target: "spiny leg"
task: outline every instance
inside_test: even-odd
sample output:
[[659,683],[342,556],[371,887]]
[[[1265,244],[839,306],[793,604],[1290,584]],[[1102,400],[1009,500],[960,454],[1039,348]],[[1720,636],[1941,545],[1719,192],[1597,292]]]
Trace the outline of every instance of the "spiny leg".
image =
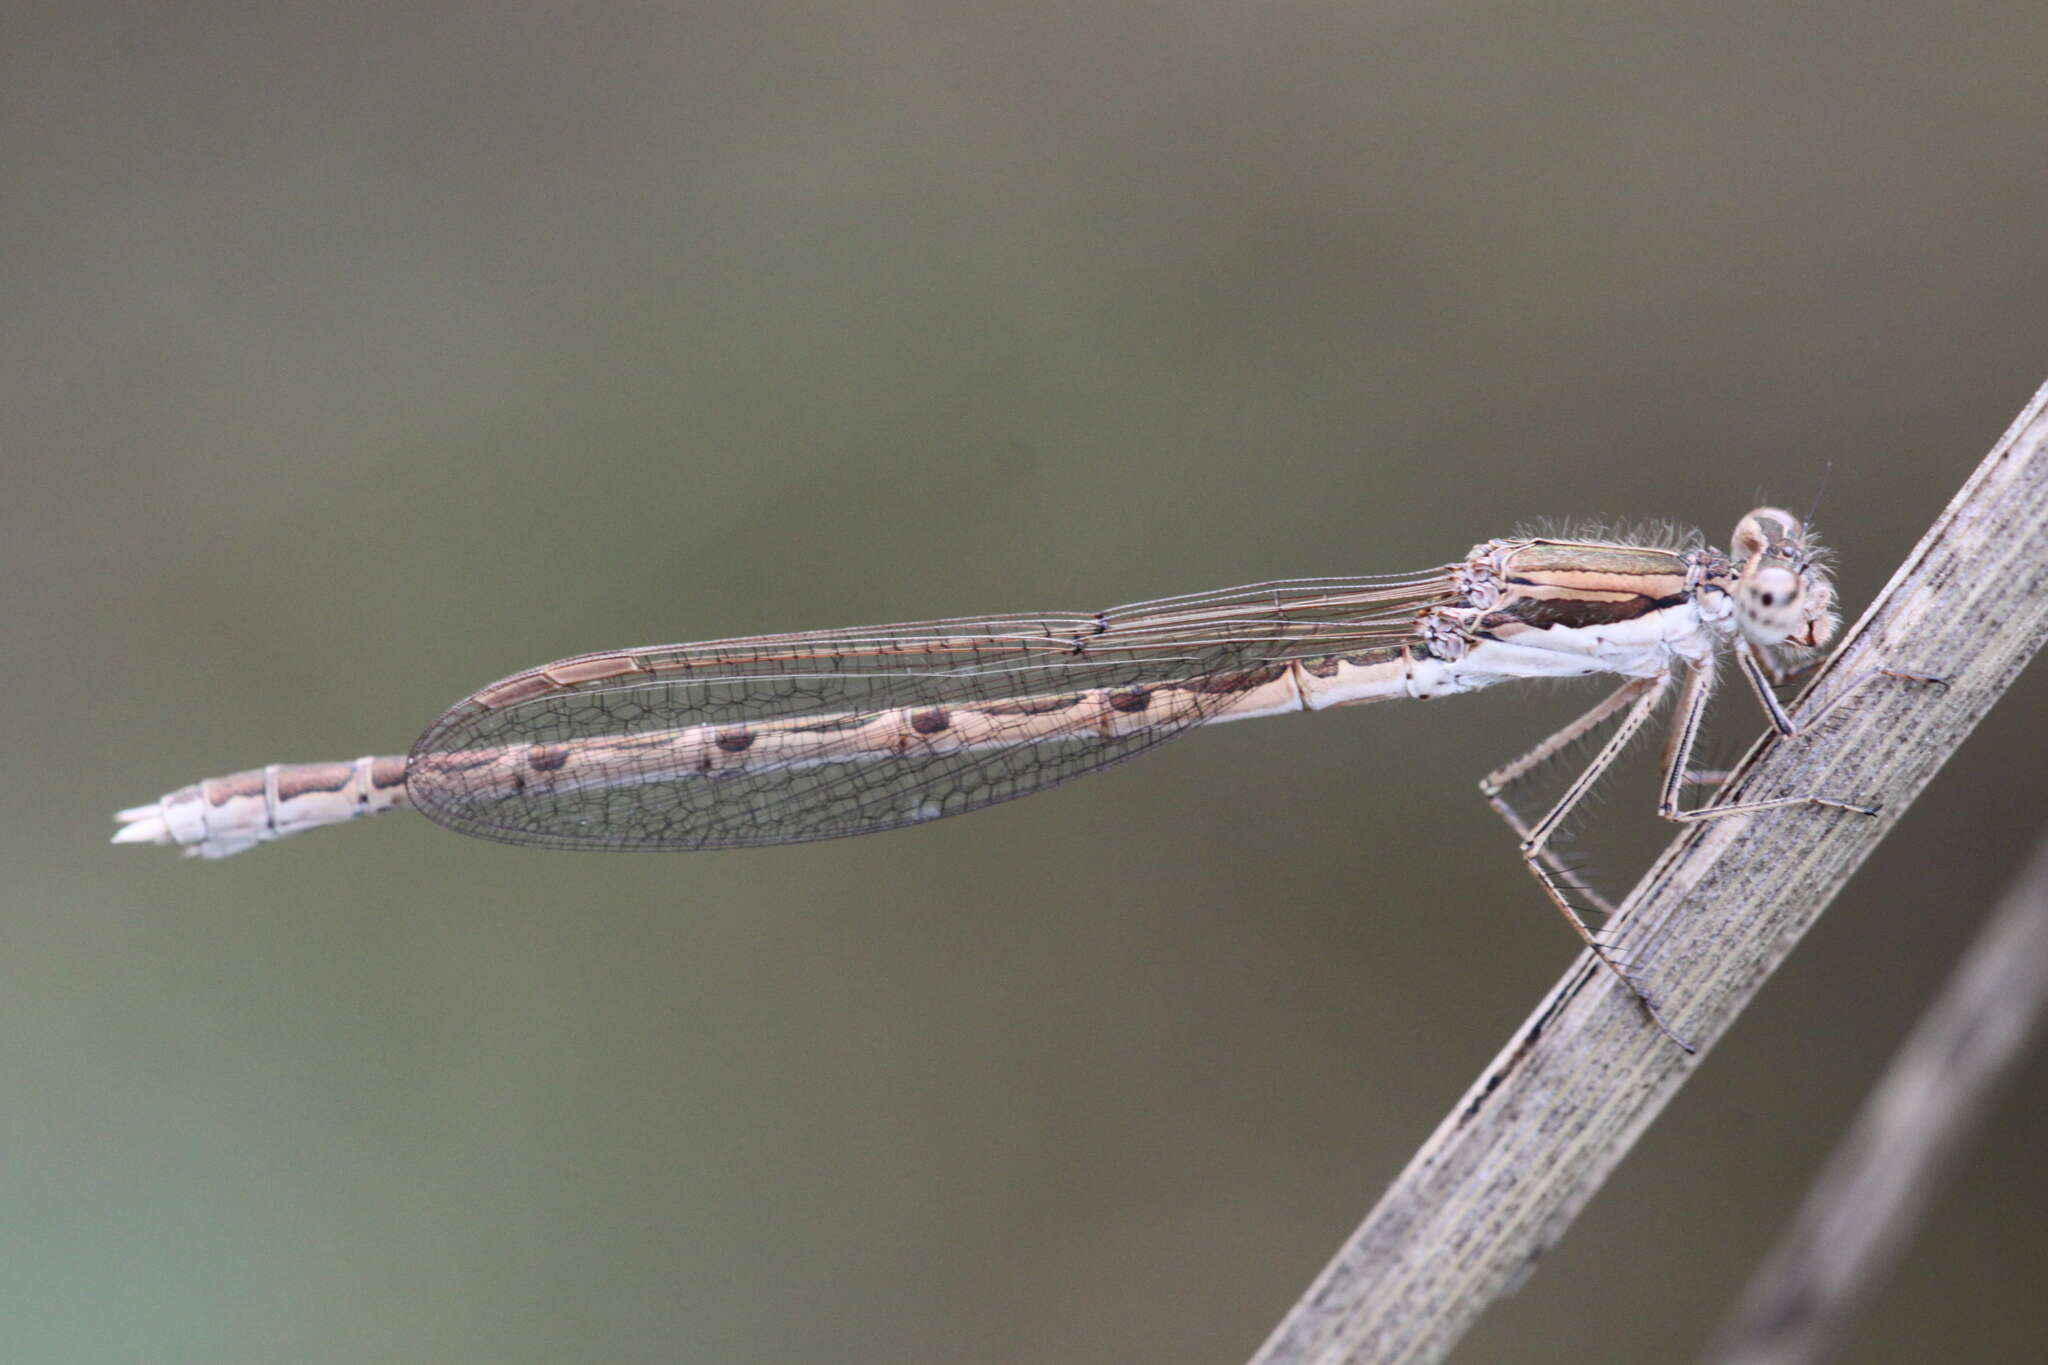
[[1782,668],[1746,642],[1738,645],[1736,652],[1739,665],[1775,729],[1782,735],[1790,736],[1816,726],[1866,685],[1881,678],[1929,684],[1946,689],[1948,681],[1938,676],[1918,672],[1877,667],[1867,668],[1855,674],[1812,714],[1795,723],[1770,688],[1803,679],[1816,671],[1825,660],[1815,659],[1789,669]]
[[1745,651],[1754,657],[1762,674],[1772,687],[1781,687],[1806,681],[1818,672],[1828,658],[1824,653],[1800,662],[1788,664],[1781,662],[1767,650],[1751,648]]
[[1631,679],[1586,712],[1521,755],[1491,772],[1481,782],[1481,790],[1490,798],[1554,758],[1631,701],[1641,692],[1643,680]]
[[[1489,802],[1522,839],[1521,852],[1529,870],[1596,959],[1633,993],[1661,1032],[1690,1054],[1695,1048],[1671,1028],[1651,1000],[1572,907],[1557,879],[1563,872],[1548,849],[1549,840],[1582,798],[1614,762],[1654,710],[1670,677],[1666,675],[1627,683],[1578,720],[1487,777],[1480,785]],[[1691,666],[1666,747],[1659,815],[1681,823],[1796,806],[1815,806],[1876,815],[1873,807],[1812,795],[1715,805],[1692,811],[1679,810],[1678,802],[1686,781],[1703,776],[1690,774],[1690,759],[1716,679],[1712,658]],[[1612,736],[1552,809],[1531,827],[1525,824],[1502,794],[1506,787],[1549,760],[1624,706],[1629,708]],[[1875,668],[1857,676],[1802,724],[1796,724],[1770,689],[1773,684],[1792,680],[1812,669],[1779,670],[1745,643],[1737,645],[1737,659],[1775,730],[1788,736],[1817,724],[1859,688],[1879,676],[1945,685],[1942,679],[1922,674]],[[1613,913],[1603,900],[1591,897],[1605,913]]]
[[[1713,686],[1713,668],[1710,660],[1695,666],[1686,682],[1665,754],[1665,771],[1658,812],[1662,818],[1683,824],[1769,810],[1803,806],[1838,809],[1869,816],[1878,814],[1878,807],[1812,794],[1715,804],[1688,811],[1679,805],[1700,726]],[[1838,694],[1802,723],[1795,723],[1768,688],[1769,673],[1752,648],[1743,643],[1736,650],[1738,662],[1769,719],[1781,735],[1790,736],[1813,727],[1864,684],[1880,676],[1945,685],[1940,678],[1914,673],[1874,668],[1856,676]]]
[[[1479,784],[1482,794],[1520,841],[1528,841],[1532,829],[1506,797],[1506,789],[1553,759],[1631,702],[1641,686],[1633,679],[1603,699],[1597,705],[1520,756],[1488,774]],[[1603,916],[1611,919],[1616,912],[1614,906],[1590,886],[1577,886],[1577,892]],[[1558,878],[1570,877],[1571,871],[1547,846],[1540,854],[1549,873]]]
[[[1654,710],[1668,681],[1668,674],[1650,678],[1631,680],[1581,721],[1561,732],[1574,738],[1625,704],[1628,708],[1611,736],[1554,806],[1525,833],[1519,850],[1529,870],[1590,952],[1634,995],[1659,1030],[1689,1054],[1696,1049],[1670,1027],[1646,992],[1634,980],[1572,906],[1552,872],[1547,844],[1564,820],[1618,758]],[[1546,740],[1525,762],[1532,767],[1555,751]],[[1516,763],[1501,771],[1518,768]]]

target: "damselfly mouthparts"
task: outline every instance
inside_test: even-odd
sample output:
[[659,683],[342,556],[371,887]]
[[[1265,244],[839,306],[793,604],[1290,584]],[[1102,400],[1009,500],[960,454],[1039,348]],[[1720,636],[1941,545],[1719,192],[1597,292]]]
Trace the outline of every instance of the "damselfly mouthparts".
[[[1481,789],[1518,836],[1530,871],[1593,954],[1632,990],[1666,1034],[1677,1037],[1568,899],[1551,843],[1560,825],[1681,677],[1657,812],[1681,823],[1804,805],[1871,814],[1861,803],[1812,794],[1680,809],[1692,751],[1722,653],[1731,653],[1776,731],[1797,729],[1771,690],[1793,661],[1826,644],[1836,627],[1830,581],[1800,520],[1769,507],[1741,519],[1729,551],[1532,537],[1488,540],[1459,562],[1404,576],[1276,581],[1081,615],[1028,614],[741,638],[585,654],[514,675],[475,692],[429,727],[406,755],[266,767],[197,783],[120,814],[115,842],[181,844],[189,855],[223,857],[298,831],[410,805],[464,834],[557,849],[701,849],[773,844],[875,832],[989,806],[1116,763],[1198,725],[1392,699],[1440,697],[1525,678],[1619,674],[1625,682],[1584,716],[1485,779]],[[1549,812],[1530,823],[1505,800],[1513,784],[1617,714],[1613,734]]]

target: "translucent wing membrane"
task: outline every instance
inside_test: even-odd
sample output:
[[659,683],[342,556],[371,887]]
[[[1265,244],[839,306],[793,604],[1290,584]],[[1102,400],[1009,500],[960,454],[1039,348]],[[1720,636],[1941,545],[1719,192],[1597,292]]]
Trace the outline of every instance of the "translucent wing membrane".
[[872,832],[989,806],[1116,763],[1201,723],[1276,707],[1290,691],[1289,662],[1397,653],[1423,610],[1452,600],[1450,567],[1418,575],[1369,580],[1291,580],[1146,603],[1093,615],[1019,615],[736,639],[581,655],[504,679],[449,710],[412,748],[405,781],[411,799],[435,821],[480,837],[541,847],[694,849],[783,843]]

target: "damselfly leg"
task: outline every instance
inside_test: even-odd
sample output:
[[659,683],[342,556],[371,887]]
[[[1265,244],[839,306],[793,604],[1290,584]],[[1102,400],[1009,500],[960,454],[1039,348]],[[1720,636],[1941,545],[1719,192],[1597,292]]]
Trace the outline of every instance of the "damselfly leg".
[[[1669,684],[1670,674],[1630,680],[1599,704],[1481,782],[1482,793],[1520,839],[1520,852],[1532,875],[1591,953],[1629,989],[1664,1033],[1690,1053],[1692,1046],[1669,1026],[1646,991],[1634,981],[1607,941],[1587,925],[1564,884],[1568,873],[1551,846],[1556,833],[1653,714]],[[1721,782],[1732,774],[1693,771],[1690,760],[1717,680],[1711,655],[1689,666],[1664,751],[1658,815],[1674,823],[1690,823],[1799,806],[1835,809],[1873,817],[1877,806],[1814,794],[1714,803],[1687,811],[1679,803],[1687,782]],[[1880,678],[1945,685],[1939,677],[1901,670],[1869,669],[1860,673],[1804,721],[1794,721],[1770,688],[1812,674],[1815,663],[1784,670],[1761,652],[1739,643],[1734,652],[1775,732],[1787,738],[1813,728],[1864,686]],[[1619,713],[1623,717],[1601,749],[1544,816],[1531,825],[1506,798],[1506,791]],[[1591,887],[1571,887],[1577,898],[1611,922],[1617,909]]]

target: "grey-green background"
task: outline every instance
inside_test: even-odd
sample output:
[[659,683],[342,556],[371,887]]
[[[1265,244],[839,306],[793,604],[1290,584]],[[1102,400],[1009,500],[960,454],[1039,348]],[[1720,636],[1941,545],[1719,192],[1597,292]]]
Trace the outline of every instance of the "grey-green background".
[[[502,849],[398,816],[203,866],[105,844],[109,812],[211,772],[396,749],[464,692],[525,665],[592,648],[989,610],[1086,607],[1267,577],[1417,568],[1535,517],[1672,517],[1722,537],[1762,497],[1805,507],[1833,462],[1820,519],[1857,612],[2048,370],[2048,10],[2009,4],[756,4],[6,6],[1,23],[5,611],[11,676],[0,977],[0,1360],[28,1362],[1235,1362],[1251,1350],[1573,952],[1471,782],[1590,699],[1555,687],[1225,729],[1053,795],[895,836],[735,855],[585,857]],[[1488,1314],[1460,1361],[1679,1361],[1695,1351],[2048,813],[2038,671],[1989,720],[1518,1296]],[[1848,1356],[1866,1362],[2026,1359],[2044,1334],[2044,1069],[2034,1064],[1937,1210]],[[1660,845],[1647,755],[1617,779],[1579,845],[1595,877],[1625,886]],[[1716,745],[1732,755],[1759,726],[1731,695]]]

